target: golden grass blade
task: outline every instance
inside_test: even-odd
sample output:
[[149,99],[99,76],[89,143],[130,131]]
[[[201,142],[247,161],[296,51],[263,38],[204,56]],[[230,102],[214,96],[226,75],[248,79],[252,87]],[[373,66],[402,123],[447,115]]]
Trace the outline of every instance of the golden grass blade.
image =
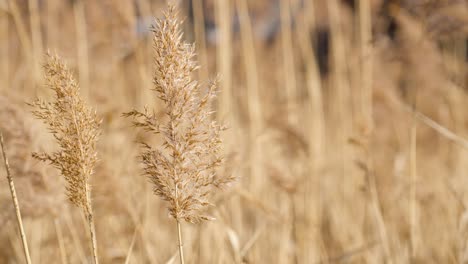
[[57,236],[57,240],[59,245],[59,249],[60,253],[61,261],[62,264],[66,264],[68,263],[67,258],[67,256],[65,248],[64,239],[63,235],[62,228],[58,219],[54,219],[54,224]]
[[195,39],[199,58],[201,67],[199,77],[199,79],[204,80],[209,77],[208,68],[208,63],[207,48],[206,37],[205,24],[203,0],[191,0],[193,5],[194,25]]
[[282,58],[284,77],[284,86],[286,90],[286,98],[288,113],[288,119],[294,123],[298,120],[295,119],[298,117],[291,116],[292,110],[291,112],[293,102],[297,102],[297,96],[298,92],[297,90],[296,69],[293,48],[293,36],[291,28],[291,23],[292,19],[291,14],[291,5],[290,0],[280,0],[281,33],[282,53]]
[[80,243],[79,239],[79,235],[76,227],[72,219],[68,213],[65,217],[65,223],[71,235],[72,241],[74,246],[74,250],[78,256],[81,263],[85,264],[87,263],[87,259],[84,252],[83,248]]
[[28,35],[27,31],[26,26],[22,19],[20,10],[17,2],[13,0],[9,0],[9,9],[12,15],[15,26],[18,36],[19,37],[21,46],[24,53],[27,58],[32,61],[33,57],[31,41]]
[[4,163],[10,190],[16,214],[16,217],[18,225],[23,246],[24,255],[26,260],[26,263],[31,264],[31,259],[29,251],[28,246],[26,235],[24,229],[20,210],[15,187],[14,185],[13,178],[11,174],[7,156],[6,157],[6,152],[4,142],[3,134],[0,130],[0,142],[2,153]]
[[41,75],[40,62],[39,64],[41,54],[43,51],[42,39],[41,24],[41,20],[38,0],[28,0],[28,4],[30,16],[30,23],[32,47],[32,69],[33,79],[34,83],[33,84],[36,88],[41,79]]
[[417,169],[417,126],[416,117],[413,117],[412,124],[410,131],[410,147],[409,151],[410,157],[410,176],[411,180],[410,187],[410,221],[411,239],[410,237],[411,245],[411,254],[413,258],[416,258],[418,254],[418,223],[419,225],[418,216],[417,183],[418,178],[417,177],[418,174]]
[[79,79],[83,92],[85,98],[89,98],[90,94],[89,81],[89,69],[88,40],[86,30],[87,30],[86,25],[85,8],[83,0],[79,0],[74,2],[73,6],[75,19],[76,29],[77,49],[77,53],[79,72]]
[[412,114],[420,121],[433,129],[438,133],[447,139],[453,142],[457,145],[461,147],[466,150],[468,150],[468,140],[463,138],[437,122],[420,112],[415,109],[414,110],[410,107],[406,105],[402,107],[408,112]]
[[215,1],[216,23],[219,29],[217,35],[218,48],[217,51],[217,71],[222,75],[219,100],[219,117],[224,120],[232,115],[232,109],[233,105],[232,98],[232,73],[233,69],[232,54],[232,33],[231,22],[232,14],[230,6],[230,0],[218,0],[220,1]]
[[134,246],[136,241],[137,235],[139,231],[139,227],[138,225],[135,229],[134,233],[132,237],[132,240],[129,247],[125,261],[125,264],[129,264],[132,254]]
[[373,111],[372,88],[373,74],[372,70],[373,66],[372,31],[372,22],[370,0],[359,0],[359,21],[360,49],[361,83],[361,110],[368,130],[373,128]]
[[178,240],[179,254],[180,259],[180,263],[183,264],[185,263],[184,259],[182,235],[182,233],[180,221],[176,221],[177,225]]

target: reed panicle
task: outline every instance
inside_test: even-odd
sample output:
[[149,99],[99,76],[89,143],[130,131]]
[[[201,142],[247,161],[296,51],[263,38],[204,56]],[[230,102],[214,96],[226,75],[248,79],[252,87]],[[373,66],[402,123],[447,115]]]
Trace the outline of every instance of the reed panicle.
[[163,143],[158,147],[153,147],[145,143],[140,157],[144,168],[144,173],[153,184],[154,193],[169,203],[169,214],[176,219],[179,235],[179,249],[181,257],[181,263],[183,263],[180,222],[184,220],[192,223],[212,219],[203,214],[203,210],[210,205],[209,199],[217,187],[221,187],[233,181],[233,176],[219,176],[215,171],[223,162],[220,133],[224,128],[211,118],[213,113],[209,106],[216,95],[215,91],[217,86],[216,81],[211,82],[205,95],[202,84],[192,78],[198,66],[194,59],[194,45],[182,41],[181,20],[177,18],[177,11],[175,5],[170,5],[164,13],[163,18],[157,20],[153,29],[154,37],[153,41],[155,56],[154,85],[153,90],[164,106],[164,117],[158,119],[153,111],[146,109],[142,112],[134,110],[123,115],[132,118],[134,125],[152,133],[160,135]]
[[207,94],[202,95],[202,87],[197,81],[192,79],[193,73],[198,67],[194,59],[194,46],[183,42],[180,26],[181,22],[177,17],[177,12],[175,6],[170,6],[164,14],[164,18],[158,20],[154,29],[155,72],[153,89],[164,105],[165,118],[157,119],[155,113],[146,108],[143,112],[134,110],[123,115],[127,117],[132,117],[134,126],[139,127],[150,132],[161,135],[163,142],[160,147],[155,148],[145,143],[140,157],[144,167],[144,173],[154,185],[154,192],[164,200],[169,202],[170,215],[176,219],[192,222],[197,222],[211,218],[201,214],[202,209],[209,205],[209,197],[214,187],[222,187],[233,180],[232,176],[220,177],[216,174],[216,170],[222,163],[221,147],[222,143],[220,133],[225,128],[210,118],[214,112],[210,109],[211,102],[216,95],[215,91],[217,86],[216,81],[210,83]]
[[33,114],[45,123],[59,146],[59,150],[52,153],[33,153],[33,157],[42,161],[48,162],[60,171],[66,181],[66,194],[70,202],[82,209],[86,216],[90,229],[94,261],[98,264],[96,240],[91,199],[91,191],[89,180],[94,173],[94,169],[98,160],[97,153],[97,141],[100,134],[100,120],[97,116],[96,111],[87,105],[80,96],[80,89],[71,72],[58,56],[48,55],[47,62],[44,67],[46,84],[56,94],[53,102],[47,102],[41,99],[37,99],[30,104],[34,109]]

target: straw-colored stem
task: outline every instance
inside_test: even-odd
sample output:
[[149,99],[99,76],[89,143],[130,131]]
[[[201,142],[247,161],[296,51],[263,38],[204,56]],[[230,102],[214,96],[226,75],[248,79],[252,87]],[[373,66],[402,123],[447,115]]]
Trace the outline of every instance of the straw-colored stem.
[[36,84],[40,83],[41,78],[40,57],[43,49],[41,27],[41,21],[39,10],[38,0],[29,0],[30,26],[31,30],[32,50],[31,64],[33,68],[33,84],[36,88]]
[[349,80],[347,77],[347,59],[344,33],[341,22],[340,6],[338,0],[328,0],[327,5],[329,14],[331,35],[332,76],[332,92],[335,92],[336,103],[338,112],[336,116],[339,127],[336,131],[338,143],[340,148],[341,174],[340,187],[343,198],[350,179],[348,176],[350,170],[348,161],[351,160],[350,154],[346,145],[347,140],[350,134],[351,126],[353,117],[349,102],[350,95]]
[[29,252],[26,236],[24,229],[20,210],[16,192],[14,184],[9,165],[5,149],[3,135],[1,131],[0,134],[0,143],[2,151],[3,159],[4,162],[7,175],[7,178],[16,214],[17,221],[18,225],[23,246],[24,256],[25,254],[26,263],[30,264],[31,262],[31,258]]
[[371,17],[370,0],[359,0],[359,18],[360,40],[360,52],[361,74],[361,105],[362,107],[361,111],[363,115],[366,125],[368,129],[372,129],[373,125],[372,88],[372,65],[373,61],[372,54],[372,24]]
[[[323,162],[323,158],[325,137],[325,122],[323,106],[322,84],[316,57],[313,48],[308,32],[311,32],[316,23],[315,18],[315,7],[313,1],[305,3],[303,19],[298,20],[298,31],[296,35],[298,39],[298,43],[301,50],[301,54],[305,65],[306,82],[308,94],[308,102],[306,111],[308,112],[309,120],[308,119],[309,129],[308,135],[310,162],[310,176],[306,178],[305,183],[304,200],[304,204],[314,203],[313,210],[306,209],[305,214],[308,228],[314,223],[319,221],[323,212],[321,198],[323,192],[321,188],[323,178],[318,175]],[[309,250],[305,250],[305,262],[309,261],[312,256]],[[322,240],[321,232],[316,232],[316,241]],[[304,248],[310,248],[311,245],[306,244]]]
[[21,13],[17,4],[16,1],[9,1],[9,11],[11,12],[17,33],[20,41],[24,56],[28,59],[32,59],[32,51],[31,42],[29,37],[27,33],[26,26],[21,16]]
[[227,120],[231,121],[229,117],[232,111],[232,101],[231,103],[232,95],[231,89],[232,83],[232,39],[231,16],[230,0],[220,0],[216,2],[216,22],[218,30],[217,38],[217,71],[221,74],[222,78],[220,82],[221,86],[219,100],[219,107],[218,111],[219,120]]
[[77,229],[70,215],[70,211],[69,214],[65,214],[65,223],[71,235],[72,240],[74,247],[73,249],[79,257],[81,263],[87,263],[86,257],[84,251],[84,250],[79,240],[79,236],[77,232]]
[[251,21],[246,0],[237,0],[237,10],[239,15],[240,21],[242,48],[245,68],[245,72],[247,79],[248,99],[249,116],[252,126],[251,128],[254,135],[261,129],[261,115],[262,117],[260,99],[258,75],[257,63],[255,51],[255,46]]
[[208,80],[208,62],[206,42],[205,22],[203,6],[203,0],[191,0],[193,4],[194,23],[194,27],[195,37],[198,55],[201,67],[199,71],[199,79],[204,80]]
[[379,196],[376,180],[376,173],[374,167],[374,162],[373,158],[372,153],[374,153],[372,144],[367,144],[363,147],[365,151],[364,156],[366,167],[366,175],[369,193],[370,199],[369,204],[373,212],[378,231],[382,245],[384,253],[385,261],[390,264],[393,263],[392,257],[391,255],[390,246],[387,228],[386,228],[383,216],[381,202]]
[[93,255],[94,263],[97,264],[99,263],[98,259],[97,248],[97,243],[95,227],[94,221],[94,217],[92,211],[87,215],[87,219],[89,227],[92,244],[92,251]]
[[125,264],[129,264],[132,256],[134,246],[136,242],[137,237],[139,232],[139,227],[138,225],[135,229],[129,248],[127,252],[127,255],[125,260]]
[[292,262],[296,264],[300,263],[299,259],[298,248],[300,242],[298,236],[298,226],[297,211],[294,194],[295,193],[291,192],[287,194],[289,195],[288,196],[291,208],[290,215],[291,213],[291,239],[295,247],[293,251],[294,261]]
[[388,236],[388,232],[386,228],[385,223],[383,218],[381,202],[380,201],[375,176],[375,172],[373,168],[373,164],[371,154],[371,152],[367,153],[368,161],[366,162],[368,167],[368,180],[369,192],[371,197],[370,205],[373,211],[376,223],[377,223],[379,235],[383,245],[384,254],[385,254],[386,263],[393,263],[391,256],[390,246]]
[[180,259],[180,263],[183,264],[185,263],[184,258],[182,237],[182,233],[180,220],[176,220],[177,224],[178,242],[178,247]]
[[[178,247],[180,259],[180,264],[184,264],[186,262],[184,261],[183,244],[182,233],[180,220],[177,216],[176,219],[177,227],[178,243]],[[176,205],[175,206],[177,212],[179,209],[179,197],[178,199],[179,193],[178,185],[177,178],[178,180],[177,174],[175,169],[174,169],[173,173],[175,180],[176,178],[175,185],[175,201]],[[176,155],[174,151],[173,155]]]
[[[244,66],[247,84],[247,94],[250,128],[250,144],[251,148],[250,151],[251,169],[251,174],[254,175],[253,179],[261,179],[260,175],[262,175],[261,167],[256,164],[260,164],[261,150],[258,146],[256,140],[262,128],[262,111],[259,87],[257,63],[255,51],[255,46],[251,21],[246,0],[237,0],[236,5],[240,20],[240,29],[244,62]],[[256,184],[252,184],[254,187]]]
[[82,0],[77,0],[74,5],[74,11],[76,32],[77,48],[77,53],[79,73],[79,82],[85,98],[89,98],[89,66],[88,43],[86,28],[85,11],[84,4]]
[[282,57],[283,63],[284,81],[284,85],[286,89],[286,98],[288,114],[288,118],[290,121],[296,118],[291,116],[293,112],[292,110],[292,105],[297,99],[297,91],[296,79],[295,74],[296,74],[294,58],[293,46],[292,42],[291,17],[291,8],[289,0],[280,0],[281,5],[280,9],[281,27]]
[[59,219],[55,219],[54,222],[59,248],[60,255],[62,264],[67,264],[68,262],[67,260],[67,256],[65,248],[64,239],[62,229],[58,220]]
[[0,73],[2,73],[0,80],[2,80],[2,83],[0,83],[0,91],[6,89],[11,86],[10,85],[10,72],[9,65],[10,63],[9,48],[10,50],[8,38],[9,40],[9,18],[6,12],[6,10],[4,14],[0,12],[0,38],[5,40],[3,46],[1,47],[0,54],[4,54],[4,59],[2,59],[2,62],[0,66]]
[[[410,133],[410,176],[411,180],[410,187],[410,231],[411,253],[411,257],[417,257],[418,253],[418,218],[417,192],[417,129],[417,121],[415,116],[413,116],[412,126]],[[414,103],[416,107],[416,98],[417,94],[415,94],[415,101]]]

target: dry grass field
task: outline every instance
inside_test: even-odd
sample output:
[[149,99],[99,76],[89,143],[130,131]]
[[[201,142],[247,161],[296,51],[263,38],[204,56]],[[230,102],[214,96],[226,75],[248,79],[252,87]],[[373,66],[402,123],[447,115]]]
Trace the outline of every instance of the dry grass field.
[[[312,263],[468,263],[468,1],[459,0],[179,0],[178,19],[162,15],[168,4],[163,0],[0,0],[0,129],[4,154],[0,163],[0,263]],[[15,205],[19,206],[23,229],[20,233]],[[12,182],[18,199],[12,200]],[[176,26],[185,34],[179,40]],[[8,175],[3,157],[9,160]],[[194,43],[194,51],[184,43]]]

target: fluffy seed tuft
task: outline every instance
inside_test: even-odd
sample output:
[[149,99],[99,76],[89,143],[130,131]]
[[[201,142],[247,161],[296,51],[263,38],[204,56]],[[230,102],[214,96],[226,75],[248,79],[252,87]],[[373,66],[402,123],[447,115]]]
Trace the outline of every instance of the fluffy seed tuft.
[[90,195],[89,178],[93,174],[97,159],[96,145],[100,132],[99,127],[101,122],[97,117],[95,110],[85,104],[79,95],[79,88],[71,72],[58,56],[48,55],[48,59],[44,67],[47,86],[55,92],[55,100],[48,102],[38,99],[30,104],[34,108],[33,113],[36,117],[44,122],[60,147],[58,151],[51,153],[33,153],[34,157],[39,160],[49,162],[55,167],[60,170],[66,181],[66,194],[71,203],[85,210],[86,214],[90,214]]
[[162,139],[162,144],[156,148],[144,143],[142,148],[141,161],[144,166],[144,173],[154,185],[154,193],[169,203],[169,209],[170,215],[179,221],[197,222],[212,219],[202,214],[203,209],[210,205],[209,198],[216,187],[222,187],[234,180],[231,176],[220,176],[215,172],[223,162],[220,133],[224,128],[211,119],[213,112],[209,107],[216,94],[217,81],[211,82],[205,94],[201,85],[191,78],[198,67],[194,59],[194,45],[182,42],[181,22],[177,17],[177,12],[175,6],[169,6],[162,19],[158,19],[153,30],[154,36],[153,40],[155,56],[154,91],[164,106],[164,118],[157,118],[154,113],[146,109],[142,112],[134,110],[123,115],[134,119],[133,125],[159,135]]

